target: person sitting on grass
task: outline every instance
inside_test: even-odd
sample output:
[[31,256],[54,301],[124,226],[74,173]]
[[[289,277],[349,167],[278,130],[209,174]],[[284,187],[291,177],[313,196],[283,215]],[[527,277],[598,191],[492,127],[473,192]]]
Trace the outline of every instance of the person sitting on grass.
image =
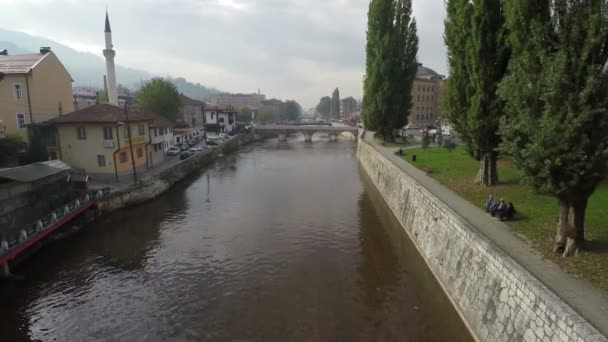
[[504,199],[501,198],[499,203],[493,207],[490,211],[490,215],[494,217],[498,215],[499,216],[500,216],[502,212],[506,210],[507,205],[504,200]]
[[493,195],[489,195],[489,197],[484,206],[485,211],[488,213],[492,210],[497,203]]
[[501,221],[504,220],[512,220],[515,214],[515,210],[514,206],[512,202],[509,202],[506,206],[505,210],[502,211],[498,213],[498,216]]

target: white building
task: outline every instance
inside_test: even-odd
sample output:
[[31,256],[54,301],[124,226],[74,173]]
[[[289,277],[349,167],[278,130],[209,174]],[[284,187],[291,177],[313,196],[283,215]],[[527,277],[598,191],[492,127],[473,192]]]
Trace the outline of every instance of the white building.
[[234,107],[221,105],[217,105],[207,104],[204,108],[205,113],[206,125],[208,131],[215,131],[219,133],[229,133],[236,128],[236,120],[237,112]]
[[167,150],[171,147],[175,145],[173,123],[159,114],[154,113],[149,115],[151,120],[148,125],[149,129],[150,143],[148,147],[148,166],[151,167],[155,166],[161,163],[165,160]]

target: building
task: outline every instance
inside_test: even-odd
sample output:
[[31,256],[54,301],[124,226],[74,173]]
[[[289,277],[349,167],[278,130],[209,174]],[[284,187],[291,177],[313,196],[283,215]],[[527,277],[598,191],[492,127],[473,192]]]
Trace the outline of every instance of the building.
[[[84,87],[74,87],[73,94],[74,106],[74,110],[79,110],[99,103],[103,103],[105,101],[99,101],[98,98],[100,90],[96,88]],[[135,99],[135,95],[132,91],[125,87],[118,85],[117,89],[118,95],[118,107],[124,107],[126,103],[129,106],[134,103]]]
[[263,104],[261,103],[266,99],[266,95],[258,93],[244,94],[239,93],[235,94],[225,93],[215,95],[210,99],[211,104],[229,106],[238,110],[243,107],[247,107],[253,110],[257,110],[261,108]]
[[278,120],[282,117],[281,116],[285,110],[285,104],[283,101],[276,99],[270,99],[262,102],[262,106],[259,111],[260,112],[268,112],[272,113],[272,116],[273,120]]
[[8,51],[4,50],[0,52],[0,137],[12,134],[19,134],[27,143],[29,139],[28,126],[46,121],[61,114],[73,111],[72,90],[72,79],[69,73],[54,53],[48,47],[40,48],[40,53],[10,55]]
[[237,111],[233,107],[229,106],[220,105],[206,104],[204,108],[206,118],[206,122],[208,131],[215,131],[219,133],[229,133],[233,131],[236,127],[236,121]]
[[[144,172],[149,167],[147,150],[150,143],[150,123],[153,119],[153,114],[136,111],[128,112],[128,119],[123,108],[109,104],[99,104],[57,117],[46,122],[46,124],[55,128],[57,137],[56,144],[58,151],[58,158],[73,168],[83,170],[94,178],[106,181],[124,179],[132,176],[133,163],[138,172]],[[129,130],[131,136],[129,140]]]
[[409,120],[410,125],[416,127],[434,124],[441,120],[441,109],[443,80],[444,76],[440,75],[432,69],[423,66],[422,64],[418,64],[417,74],[413,84],[412,95],[412,106],[410,111]]
[[206,104],[202,101],[197,100],[186,96],[180,93],[179,97],[181,105],[179,113],[179,119],[185,123],[190,127],[196,130],[198,130],[201,134],[204,129],[204,125],[203,108]]
[[165,162],[166,151],[175,144],[174,135],[174,124],[169,120],[156,113],[149,113],[148,115],[151,120],[148,124],[149,129],[150,143],[148,150],[148,167],[153,167]]
[[341,106],[340,110],[341,116],[347,116],[357,111],[357,101],[352,97],[348,97],[341,100]]
[[106,70],[108,97],[109,103],[116,106],[119,106],[118,99],[117,84],[116,79],[114,59],[116,54],[113,48],[112,40],[112,36],[109,19],[108,13],[106,10],[105,24],[105,28],[104,32],[105,36],[105,49],[103,50],[103,54],[106,60]]

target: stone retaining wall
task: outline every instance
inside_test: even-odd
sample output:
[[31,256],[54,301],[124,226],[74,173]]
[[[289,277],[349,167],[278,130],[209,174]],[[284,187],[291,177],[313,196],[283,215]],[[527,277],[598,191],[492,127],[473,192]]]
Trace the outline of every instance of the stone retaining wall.
[[158,197],[178,182],[194,172],[208,165],[214,161],[223,153],[229,153],[237,149],[241,146],[253,140],[251,135],[242,134],[231,138],[218,147],[212,147],[205,151],[179,162],[173,166],[165,170],[156,176],[146,178],[136,185],[120,191],[114,192],[99,202],[99,209],[105,213],[133,205],[139,204]]
[[603,335],[530,273],[444,203],[413,178],[403,171],[366,142],[359,141],[357,154],[363,168],[367,173],[402,226],[417,247],[430,268],[477,339],[484,341],[608,341]]

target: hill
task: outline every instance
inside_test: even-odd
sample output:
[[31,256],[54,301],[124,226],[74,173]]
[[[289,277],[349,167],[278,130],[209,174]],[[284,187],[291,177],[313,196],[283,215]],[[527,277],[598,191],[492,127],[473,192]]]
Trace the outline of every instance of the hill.
[[[99,56],[90,53],[77,51],[64,45],[46,38],[34,36],[21,32],[0,29],[0,50],[7,49],[10,54],[37,52],[41,46],[49,46],[52,50],[60,59],[72,76],[74,80],[74,86],[88,86],[101,88],[103,85],[103,75],[105,75],[105,61]],[[135,90],[140,86],[142,82],[158,75],[151,74],[145,71],[124,67],[116,65],[117,81],[125,87]],[[207,87],[198,83],[192,83],[181,77],[175,78],[169,77],[175,84],[179,91],[190,97],[202,100],[206,99],[212,94],[220,92],[213,88]]]

